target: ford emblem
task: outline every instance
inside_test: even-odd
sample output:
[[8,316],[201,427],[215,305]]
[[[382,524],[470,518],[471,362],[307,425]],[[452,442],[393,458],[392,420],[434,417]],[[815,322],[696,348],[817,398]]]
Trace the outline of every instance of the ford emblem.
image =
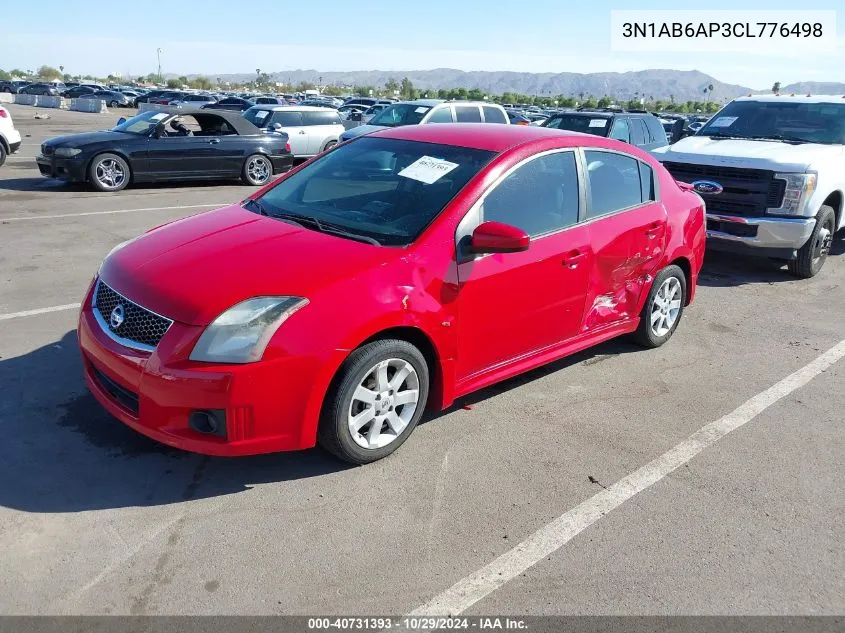
[[723,187],[719,183],[711,181],[699,180],[691,183],[692,187],[697,193],[704,194],[718,194],[723,192]]
[[109,320],[110,324],[113,329],[117,329],[124,321],[124,310],[123,306],[119,304],[113,310],[110,315]]

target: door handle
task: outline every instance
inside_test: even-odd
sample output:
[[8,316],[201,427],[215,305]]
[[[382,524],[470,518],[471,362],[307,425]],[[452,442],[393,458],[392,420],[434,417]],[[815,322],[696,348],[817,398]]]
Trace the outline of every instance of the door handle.
[[217,138],[213,138],[208,141],[210,145],[211,144],[216,144],[220,143],[220,139]]
[[574,250],[566,255],[562,261],[562,264],[572,269],[577,268],[579,262],[585,258],[587,254],[578,250]]

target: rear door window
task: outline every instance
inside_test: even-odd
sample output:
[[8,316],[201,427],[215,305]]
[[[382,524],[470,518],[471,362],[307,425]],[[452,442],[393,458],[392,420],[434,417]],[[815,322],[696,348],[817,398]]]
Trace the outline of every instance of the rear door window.
[[302,124],[306,126],[340,124],[341,122],[338,114],[334,111],[301,111]]
[[485,122],[490,123],[496,123],[507,124],[508,120],[505,114],[500,109],[490,106],[482,106]]
[[594,218],[640,205],[643,201],[643,186],[639,160],[624,154],[600,151],[585,151],[584,154],[587,165],[589,200],[587,218]]
[[648,134],[643,121],[637,118],[632,118],[630,121],[630,135],[631,143],[637,146],[641,146],[646,144],[648,138]]

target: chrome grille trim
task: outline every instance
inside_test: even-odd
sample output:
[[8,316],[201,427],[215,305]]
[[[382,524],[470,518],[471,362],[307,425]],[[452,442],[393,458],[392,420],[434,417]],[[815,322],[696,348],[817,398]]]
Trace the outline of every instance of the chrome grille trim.
[[[129,348],[147,352],[153,352],[157,344],[173,324],[173,320],[146,308],[130,300],[120,293],[115,290],[98,278],[93,291],[91,303],[92,307],[92,314],[103,332],[113,340],[119,344]],[[147,313],[166,322],[166,327],[156,342],[156,345],[150,345],[133,339],[121,337],[113,331],[101,313],[97,305],[97,298],[101,285],[110,292],[119,297],[122,303],[131,304],[134,308]]]

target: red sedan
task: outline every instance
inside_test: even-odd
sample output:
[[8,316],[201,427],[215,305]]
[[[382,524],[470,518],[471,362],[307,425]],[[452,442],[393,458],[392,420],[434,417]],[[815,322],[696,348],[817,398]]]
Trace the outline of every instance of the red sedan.
[[361,137],[314,158],[239,204],[169,223],[116,248],[105,259],[84,300],[78,331],[87,385],[109,412],[140,433],[177,448],[213,455],[240,455],[309,448],[318,443],[344,460],[361,464],[387,456],[405,441],[426,409],[441,410],[465,394],[626,333],[647,347],[657,347],[669,340],[693,297],[706,243],[702,199],[679,184],[647,153],[613,140],[535,127],[455,124],[400,127]]

